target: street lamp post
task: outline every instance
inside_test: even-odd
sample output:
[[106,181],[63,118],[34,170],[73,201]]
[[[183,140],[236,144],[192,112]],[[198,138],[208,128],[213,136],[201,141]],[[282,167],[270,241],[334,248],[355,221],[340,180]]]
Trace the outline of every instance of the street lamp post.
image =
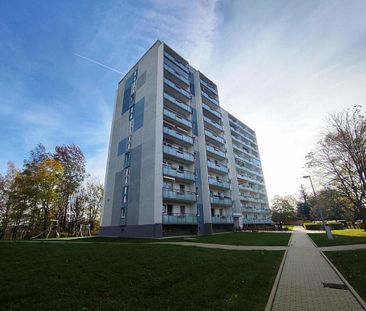
[[[329,240],[333,240],[333,237],[330,229],[325,223],[324,217],[323,214],[322,208],[319,204],[318,207],[322,223],[324,229],[326,233]],[[317,203],[318,203],[318,200],[317,195],[315,191],[311,177],[312,176],[307,175],[302,177],[305,179],[309,178],[311,186],[313,191],[314,197]]]

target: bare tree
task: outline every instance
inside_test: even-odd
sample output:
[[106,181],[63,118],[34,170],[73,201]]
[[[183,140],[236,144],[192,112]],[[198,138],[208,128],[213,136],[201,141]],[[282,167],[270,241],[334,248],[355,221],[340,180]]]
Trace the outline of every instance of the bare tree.
[[308,155],[308,166],[313,169],[316,174],[327,188],[334,189],[347,198],[352,204],[354,212],[356,218],[363,220],[364,229],[366,230],[366,210],[365,206],[366,202],[366,122],[365,117],[361,112],[360,106],[356,106],[352,109],[339,113],[331,114],[328,121],[328,127],[326,132],[318,143],[315,152]]

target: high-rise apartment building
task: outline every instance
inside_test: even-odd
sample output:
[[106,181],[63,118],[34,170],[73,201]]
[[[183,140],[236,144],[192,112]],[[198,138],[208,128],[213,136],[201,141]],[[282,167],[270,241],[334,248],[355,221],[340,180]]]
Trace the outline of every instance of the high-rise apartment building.
[[255,132],[229,113],[220,107],[217,86],[202,73],[190,66],[188,62],[163,42],[157,41],[119,83],[117,91],[110,140],[105,183],[105,191],[100,234],[108,236],[159,237],[186,234],[209,234],[213,232],[230,231],[237,227],[248,224],[271,224],[270,214]]

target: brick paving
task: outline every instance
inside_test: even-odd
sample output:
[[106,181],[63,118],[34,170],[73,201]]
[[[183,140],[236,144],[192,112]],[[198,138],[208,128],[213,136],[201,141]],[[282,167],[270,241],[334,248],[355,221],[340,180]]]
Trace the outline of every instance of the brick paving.
[[364,310],[354,297],[349,290],[324,288],[322,282],[327,283],[331,283],[344,284],[322,256],[320,252],[311,241],[304,230],[296,226],[291,238],[287,256],[284,264],[282,273],[271,310],[289,310],[293,311],[300,310],[343,310]]

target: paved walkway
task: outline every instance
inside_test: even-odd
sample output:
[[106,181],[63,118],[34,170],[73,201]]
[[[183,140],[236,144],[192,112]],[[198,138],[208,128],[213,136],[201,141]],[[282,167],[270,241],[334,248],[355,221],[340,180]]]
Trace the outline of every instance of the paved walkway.
[[164,244],[175,245],[188,246],[192,246],[206,248],[218,249],[231,250],[237,250],[241,251],[246,250],[265,250],[272,251],[285,250],[289,247],[285,246],[249,246],[218,244],[205,243],[185,242],[154,242],[148,244]]
[[300,310],[343,310],[364,310],[354,297],[349,290],[324,288],[322,282],[331,283],[344,284],[322,256],[320,252],[310,240],[305,231],[297,227],[292,235],[289,248],[272,307],[272,310],[289,310],[293,311]]
[[340,245],[336,246],[320,247],[317,249],[320,251],[342,251],[353,250],[366,249],[366,244],[355,244],[351,245]]

